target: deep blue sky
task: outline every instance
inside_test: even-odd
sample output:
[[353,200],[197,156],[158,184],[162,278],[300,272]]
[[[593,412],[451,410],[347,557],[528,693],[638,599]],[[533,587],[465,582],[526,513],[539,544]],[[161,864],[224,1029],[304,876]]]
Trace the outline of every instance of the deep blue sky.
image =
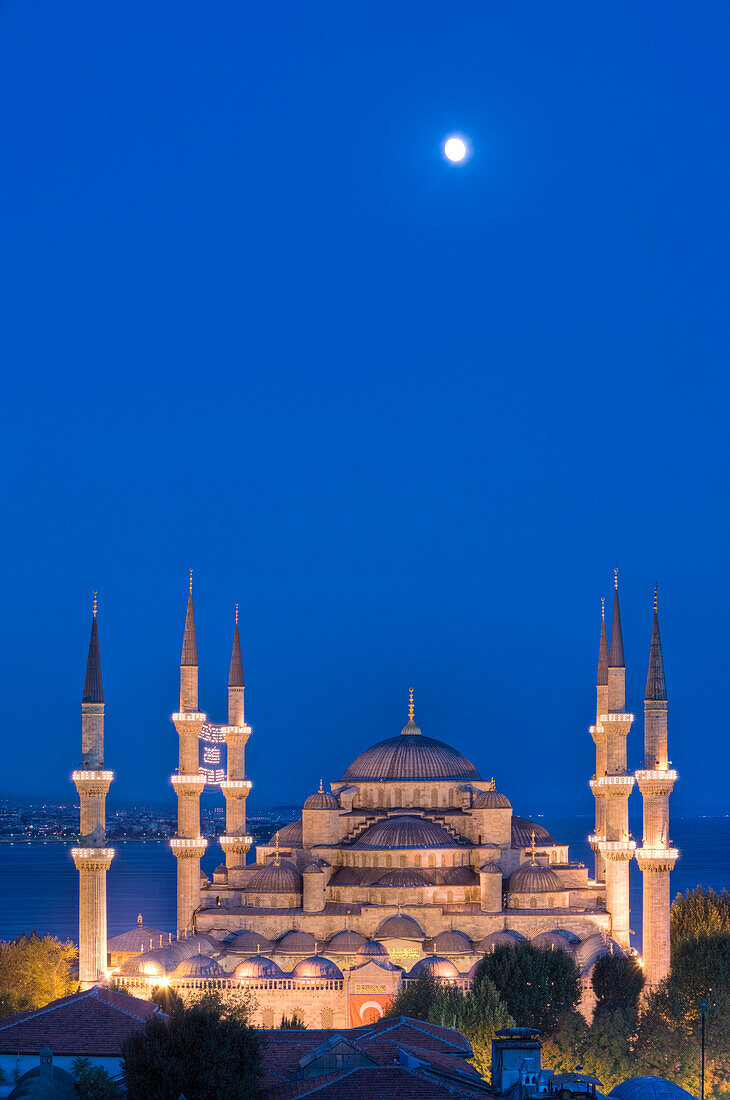
[[[423,732],[458,745],[526,813],[590,809],[595,667],[601,595],[611,596],[613,566],[621,567],[630,708],[642,710],[654,582],[658,580],[671,710],[671,755],[680,772],[673,812],[726,809],[727,761],[729,168],[727,132],[729,12],[726,3],[324,2],[4,0],[0,9],[2,332],[2,645],[4,793],[69,792],[68,776],[80,754],[79,708],[90,621],[90,588],[98,586],[109,765],[117,772],[116,799],[167,797],[178,746],[172,724],[189,566],[195,567],[202,709],[223,721],[234,602],[240,600],[249,719],[255,728],[247,759],[258,802],[297,800],[340,772],[365,745],[400,731],[412,682]],[[439,144],[451,129],[470,135],[475,156],[459,169],[443,162]],[[639,724],[630,737],[632,764],[643,758]]]

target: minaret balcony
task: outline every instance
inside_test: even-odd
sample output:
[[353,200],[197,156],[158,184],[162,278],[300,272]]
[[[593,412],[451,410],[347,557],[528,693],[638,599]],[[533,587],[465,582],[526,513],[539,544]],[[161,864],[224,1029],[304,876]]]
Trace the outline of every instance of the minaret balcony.
[[176,774],[171,777],[171,782],[178,796],[200,796],[205,788],[206,778],[204,774],[182,775]]
[[589,731],[593,740],[597,744],[606,742],[606,730],[604,726],[600,724],[597,725],[593,725],[589,727]]
[[242,798],[246,798],[252,787],[252,782],[247,779],[237,780],[227,779],[221,781],[219,785],[225,797]]
[[635,856],[642,872],[668,872],[672,870],[680,855],[679,850],[671,848],[654,848],[642,847],[635,850]]
[[115,854],[115,850],[111,848],[71,848],[71,855],[75,863],[78,870],[108,870],[111,862]]
[[668,796],[672,793],[673,787],[678,778],[678,773],[672,769],[642,769],[635,773],[637,783],[643,796],[655,797]]
[[114,772],[105,770],[78,769],[72,773],[72,779],[80,795],[102,797],[106,795],[114,778]]
[[636,845],[635,841],[629,839],[612,841],[601,839],[598,843],[598,850],[605,859],[610,861],[621,862],[630,860],[633,856],[636,849]]
[[599,846],[601,841],[605,840],[604,834],[591,834],[586,838],[591,848],[594,852],[598,852],[600,850]]
[[202,712],[185,711],[183,712],[176,712],[171,715],[172,723],[185,722],[204,724],[206,720],[206,714]]
[[200,858],[207,847],[207,841],[202,836],[192,838],[174,837],[170,838],[170,846],[174,855],[178,858],[191,858],[195,857]]
[[248,835],[227,835],[225,834],[218,837],[221,847],[225,853],[243,854],[249,851],[253,842],[252,836]]
[[[610,713],[599,715],[598,718],[599,724],[605,727],[609,727],[607,731],[610,736],[610,732],[622,732],[614,727],[623,726],[629,727],[634,721],[635,716],[631,713],[610,712]],[[613,731],[610,727],[613,726]]]
[[605,796],[622,797],[628,797],[636,781],[633,775],[625,774],[623,775],[607,775],[596,778],[590,779],[590,786],[594,794]]

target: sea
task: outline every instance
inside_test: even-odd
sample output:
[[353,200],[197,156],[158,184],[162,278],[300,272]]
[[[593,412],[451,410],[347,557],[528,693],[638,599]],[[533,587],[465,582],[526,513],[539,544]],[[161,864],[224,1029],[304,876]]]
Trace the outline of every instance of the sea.
[[[0,939],[8,939],[32,930],[77,942],[78,933],[78,878],[70,853],[72,844],[61,841],[15,841],[0,842]],[[134,926],[140,913],[146,925],[174,933],[176,925],[176,863],[167,841],[115,841],[115,856],[108,874],[108,931],[110,938]],[[719,890],[730,885],[730,814],[723,816],[672,818],[672,842],[682,852],[671,879],[672,896],[701,884]],[[559,841],[569,843],[572,858],[583,860],[592,872],[593,856],[585,839],[592,826],[590,819],[549,817],[539,819]],[[641,952],[642,902],[641,875],[634,860],[630,868],[632,944]],[[218,844],[210,842],[201,864],[208,877],[224,857]]]

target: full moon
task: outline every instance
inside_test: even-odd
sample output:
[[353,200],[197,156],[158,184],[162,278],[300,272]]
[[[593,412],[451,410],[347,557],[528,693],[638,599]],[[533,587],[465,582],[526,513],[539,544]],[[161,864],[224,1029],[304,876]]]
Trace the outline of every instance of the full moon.
[[452,136],[446,139],[443,148],[444,154],[449,161],[456,163],[463,161],[467,153],[467,147],[464,141],[460,137]]

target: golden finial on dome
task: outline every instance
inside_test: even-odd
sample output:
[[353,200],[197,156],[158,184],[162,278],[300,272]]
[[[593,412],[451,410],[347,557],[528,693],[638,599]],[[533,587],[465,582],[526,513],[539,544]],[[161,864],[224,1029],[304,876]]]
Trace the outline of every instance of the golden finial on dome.
[[275,837],[275,859],[274,863],[276,867],[280,865],[279,835],[279,831],[277,830]]
[[536,856],[535,833],[534,827],[531,832],[531,841],[532,839],[531,847],[527,850],[531,857],[530,866],[537,866],[535,856]]
[[94,618],[97,616],[97,589],[94,587],[93,592],[92,611]]
[[411,687],[409,690],[409,709],[408,707],[409,721],[414,723],[414,689]]

